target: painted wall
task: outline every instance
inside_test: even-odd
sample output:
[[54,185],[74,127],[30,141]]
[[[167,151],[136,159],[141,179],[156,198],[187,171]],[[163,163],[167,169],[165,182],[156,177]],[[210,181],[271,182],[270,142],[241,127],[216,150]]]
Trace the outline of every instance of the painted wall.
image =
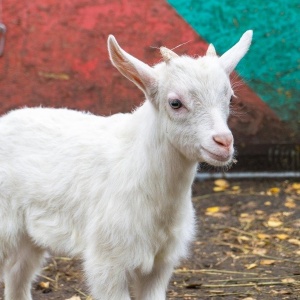
[[282,120],[286,121],[292,126],[299,129],[300,115],[300,30],[299,26],[300,10],[300,2],[296,0],[282,0],[272,1],[248,0],[244,1],[234,0],[211,0],[207,1],[201,0],[167,0],[185,20],[195,29],[198,34],[208,42],[213,42],[221,54],[226,51],[226,41],[233,41],[239,33],[249,29],[254,29],[254,40],[249,52],[237,69],[250,86],[276,113]]

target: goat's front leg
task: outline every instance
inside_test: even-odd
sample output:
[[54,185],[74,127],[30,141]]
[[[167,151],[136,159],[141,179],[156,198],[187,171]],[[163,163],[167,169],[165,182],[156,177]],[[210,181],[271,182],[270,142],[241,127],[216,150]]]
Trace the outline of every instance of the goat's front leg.
[[133,288],[134,295],[136,300],[166,300],[166,292],[169,281],[172,275],[173,269],[173,265],[165,263],[160,262],[155,264],[153,269],[151,273],[147,274],[139,274],[135,280]]
[[94,300],[131,300],[130,295],[128,287],[128,282],[125,270],[122,270],[121,266],[110,264],[104,261],[100,262],[95,257],[85,261],[84,265],[85,269],[85,272],[90,290]]

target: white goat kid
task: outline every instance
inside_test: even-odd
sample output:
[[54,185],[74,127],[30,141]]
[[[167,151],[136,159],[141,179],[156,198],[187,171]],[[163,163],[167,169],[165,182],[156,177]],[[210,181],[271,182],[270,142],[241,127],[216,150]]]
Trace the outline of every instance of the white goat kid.
[[247,31],[236,45],[219,58],[211,45],[206,56],[195,59],[187,56],[180,57],[162,46],[161,51],[164,60],[153,68],[133,57],[120,48],[113,36],[108,38],[108,47],[111,61],[122,74],[137,85],[146,94],[146,102],[131,114],[117,114],[106,118],[64,109],[26,108],[10,112],[0,119],[0,270],[5,280],[5,300],[31,300],[30,283],[39,270],[46,252],[61,253],[82,258],[86,276],[93,298],[100,300],[159,300],[166,299],[166,289],[174,267],[187,253],[187,248],[194,235],[194,214],[191,201],[191,187],[198,162],[206,162],[215,166],[224,166],[230,164],[233,158],[233,137],[227,125],[230,99],[233,93],[228,76],[248,50],[252,37],[252,31]]

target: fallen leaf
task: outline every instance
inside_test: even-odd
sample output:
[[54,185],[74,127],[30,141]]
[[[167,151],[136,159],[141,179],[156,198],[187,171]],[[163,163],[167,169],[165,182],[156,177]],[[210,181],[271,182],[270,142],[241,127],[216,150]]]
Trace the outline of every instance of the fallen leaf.
[[268,188],[267,195],[273,196],[277,196],[280,192],[280,188],[276,187],[273,187],[269,189]]
[[300,250],[298,250],[294,252],[296,255],[300,256]]
[[265,255],[267,253],[267,249],[263,248],[254,248],[252,253],[255,255]]
[[291,238],[291,239],[288,240],[288,242],[294,245],[300,246],[300,240]]
[[269,201],[267,201],[263,203],[265,204],[263,205],[267,206],[271,206],[271,202]]
[[296,190],[300,190],[300,183],[293,183],[292,186],[293,189]]
[[257,264],[255,263],[251,263],[253,264],[247,264],[245,265],[246,269],[248,269],[249,270],[257,267]]
[[265,260],[261,260],[260,263],[262,265],[272,265],[277,261],[269,259],[263,259]]
[[249,297],[247,297],[242,299],[240,300],[257,300],[255,298]]
[[267,226],[270,227],[274,228],[279,227],[283,224],[280,220],[276,219],[269,219],[267,222]]
[[285,240],[290,237],[289,236],[289,235],[282,233],[278,233],[280,234],[275,234],[275,237],[281,240]]
[[255,212],[257,215],[261,215],[265,214],[265,212],[261,210],[255,210]]
[[50,286],[50,282],[46,282],[40,281],[42,282],[39,282],[38,286],[43,289],[48,289]]
[[257,236],[258,238],[263,240],[265,239],[269,239],[272,237],[270,235],[262,233],[258,233]]
[[81,300],[81,298],[79,296],[75,295],[70,298],[66,299],[67,300]]
[[214,184],[218,187],[222,187],[223,189],[227,189],[230,185],[227,180],[223,179],[218,179],[214,181]]
[[285,207],[290,208],[295,208],[296,206],[295,202],[288,201],[290,202],[285,202],[284,205]]
[[222,192],[226,190],[226,188],[218,186],[214,186],[216,187],[213,187],[213,191],[216,192]]
[[240,190],[240,186],[232,186],[231,190],[232,189],[234,191],[239,191]]
[[292,278],[287,278],[280,280],[284,283],[292,283],[296,282],[296,280]]
[[218,206],[214,206],[212,207],[208,207],[206,210],[206,212],[211,214],[216,213],[220,211],[220,207]]

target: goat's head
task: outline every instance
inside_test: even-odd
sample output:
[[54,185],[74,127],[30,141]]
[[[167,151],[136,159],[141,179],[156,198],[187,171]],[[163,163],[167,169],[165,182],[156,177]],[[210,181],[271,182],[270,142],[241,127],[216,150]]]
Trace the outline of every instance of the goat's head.
[[163,46],[160,50],[164,61],[153,68],[135,58],[120,48],[113,36],[108,38],[108,45],[111,61],[123,75],[136,84],[145,94],[148,100],[154,105],[161,120],[162,127],[171,143],[185,156],[192,161],[205,162],[215,166],[226,166],[232,162],[234,150],[233,145],[233,136],[227,125],[229,113],[230,102],[234,95],[230,82],[229,76],[238,63],[247,52],[252,40],[252,31],[248,30],[233,47],[219,58],[216,53],[214,47],[210,44],[205,57],[194,58],[187,56],[179,56]]

